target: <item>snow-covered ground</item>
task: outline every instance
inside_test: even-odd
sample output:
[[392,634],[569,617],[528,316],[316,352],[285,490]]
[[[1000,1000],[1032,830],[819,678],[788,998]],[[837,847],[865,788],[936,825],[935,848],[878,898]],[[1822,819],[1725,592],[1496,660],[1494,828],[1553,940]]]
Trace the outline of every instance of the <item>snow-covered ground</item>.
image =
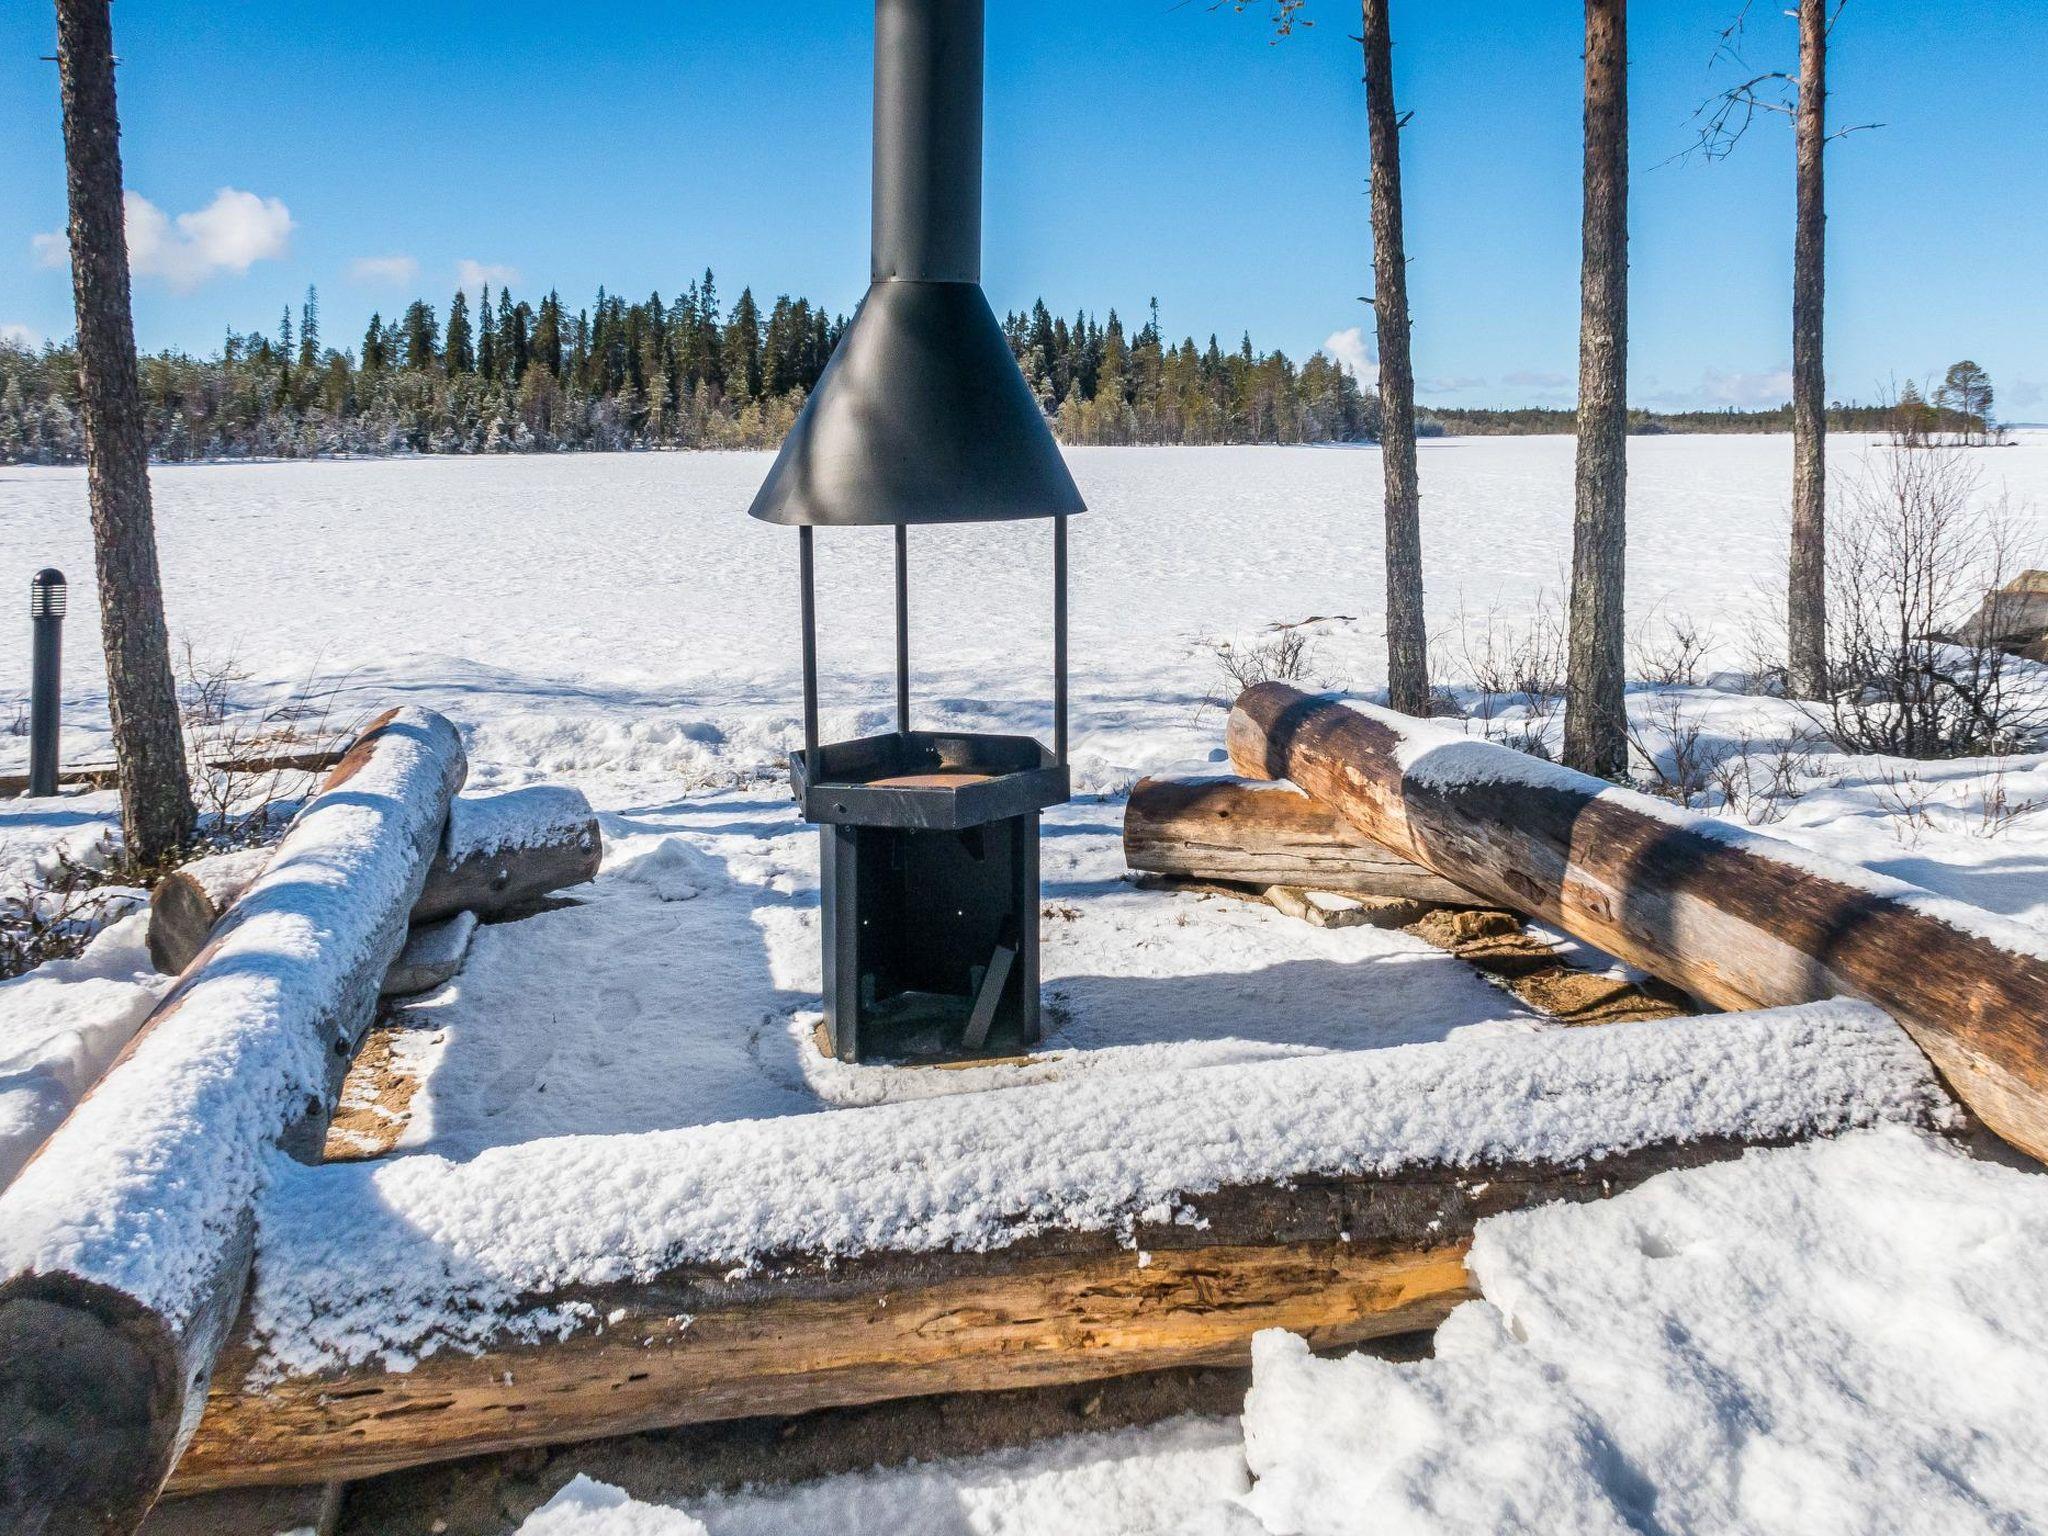
[[[248,710],[335,688],[340,721],[395,703],[429,704],[464,727],[474,792],[551,779],[584,788],[604,819],[606,866],[574,905],[480,932],[466,974],[412,1008],[399,1065],[419,1078],[400,1152],[453,1171],[548,1136],[672,1132],[948,1093],[1529,1034],[1542,1022],[1447,955],[1401,932],[1321,930],[1239,902],[1141,891],[1121,880],[1121,793],[1143,772],[1215,759],[1229,687],[1214,646],[1314,618],[1313,680],[1367,692],[1380,681],[1377,455],[1348,449],[1083,450],[1070,455],[1091,511],[1073,527],[1076,801],[1046,818],[1046,1056],[1034,1066],[918,1074],[829,1063],[809,1044],[819,985],[815,838],[789,807],[781,759],[798,730],[794,537],[743,516],[766,456],[702,454],[174,467],[154,475],[173,637]],[[534,1533],[820,1528],[1005,1531],[1558,1529],[1557,1508],[1638,1530],[1870,1530],[1915,1524],[1815,1473],[1809,1505],[1786,1502],[1801,1459],[1864,1453],[1891,1433],[1869,1487],[1951,1529],[2026,1530],[2048,1523],[2048,1485],[2016,1472],[2011,1437],[2040,1410],[2020,1307],[2048,1266],[2048,1189],[2027,1174],[1966,1163],[1903,1130],[1663,1180],[1600,1207],[1514,1216],[1476,1250],[1488,1299],[1459,1314],[1435,1362],[1324,1367],[1268,1345],[1246,1424],[1197,1422],[660,1511],[584,1486],[532,1523]],[[1916,766],[1806,752],[1786,768],[1792,795],[1715,809],[1766,832],[2048,929],[2048,814],[1994,815],[2048,799],[2048,755]],[[1685,612],[1720,643],[1707,668],[1734,668],[1781,557],[1790,443],[1778,437],[1632,439],[1630,597],[1639,624]],[[1460,683],[1489,623],[1523,625],[1559,592],[1570,543],[1572,443],[1561,438],[1428,441],[1422,447],[1431,619],[1443,681]],[[1047,731],[1050,537],[1027,525],[918,531],[912,538],[914,692],[922,724]],[[55,1074],[96,1071],[152,996],[130,924],[81,961],[0,986],[0,1094],[43,1116]],[[72,576],[66,758],[107,757],[82,473],[0,468],[0,593],[50,563]],[[827,735],[885,726],[891,702],[888,539],[857,530],[819,540]],[[1802,722],[1793,707],[1723,681],[1633,694],[1637,732],[1654,749],[1674,708],[1715,752],[1749,741],[1760,780]],[[0,889],[97,838],[116,808],[103,794],[0,804]],[[2022,434],[2019,446],[1975,454],[1985,486],[2048,533],[2048,434]],[[0,773],[25,761],[26,622],[0,622]],[[1860,1187],[1913,1214],[1913,1247],[1884,1255],[1883,1210]],[[1939,1424],[1994,1387],[1969,1436],[1942,1445]],[[1700,1484],[1706,1465],[1762,1479],[1749,1492]],[[1743,1374],[1754,1351],[1812,1364],[1771,1375]],[[1739,1293],[1758,1313],[1747,1333],[1714,1297]],[[1690,1266],[1681,1289],[1663,1287],[1667,1246]],[[1868,445],[1838,439],[1831,454],[1845,476]],[[1898,1302],[1889,1324],[1856,1286]],[[1431,1503],[1452,1478],[1473,1502]],[[1693,1208],[1715,1221],[1672,1237]],[[1605,1255],[1594,1278],[1570,1254]]]

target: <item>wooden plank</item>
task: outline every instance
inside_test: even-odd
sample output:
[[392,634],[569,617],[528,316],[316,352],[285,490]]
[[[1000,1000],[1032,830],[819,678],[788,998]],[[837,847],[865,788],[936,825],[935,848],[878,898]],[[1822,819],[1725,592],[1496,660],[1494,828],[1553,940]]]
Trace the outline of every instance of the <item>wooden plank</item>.
[[1314,698],[1284,684],[1261,684],[1240,697],[1227,726],[1231,761],[1241,774],[1286,777],[1374,840],[1501,905],[1531,913],[1717,1007],[1746,1010],[1849,995],[1881,1006],[1912,1034],[1956,1095],[1997,1134],[2038,1160],[2048,1161],[2048,965],[2039,934],[1956,902],[1945,916],[1926,896],[1746,830],[1687,816],[1664,804],[1508,749],[1383,710]]
[[1186,778],[1146,778],[1131,791],[1124,822],[1124,853],[1131,869],[1186,878],[1289,887],[1358,896],[1400,897],[1458,905],[1480,904],[1470,892],[1382,846],[1322,804],[1289,785],[1264,783],[1223,774]]
[[995,949],[979,989],[963,1034],[963,1046],[969,1050],[979,1050],[984,1046],[1015,958],[1015,952],[1011,947],[998,945]]

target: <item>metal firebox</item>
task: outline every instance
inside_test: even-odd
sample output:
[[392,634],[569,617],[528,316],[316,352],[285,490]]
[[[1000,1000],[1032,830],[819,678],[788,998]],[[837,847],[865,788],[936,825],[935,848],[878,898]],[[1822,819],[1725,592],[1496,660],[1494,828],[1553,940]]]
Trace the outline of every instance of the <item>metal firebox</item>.
[[[878,0],[876,8],[872,285],[752,505],[752,516],[799,528],[805,747],[790,758],[794,793],[806,819],[821,825],[825,1013],[832,1051],[843,1060],[939,1057],[1015,1050],[1039,1039],[1039,813],[1068,799],[1066,518],[1085,506],[980,287],[983,57],[983,0]],[[1054,747],[1024,737],[913,730],[910,699],[908,529],[916,524],[1053,519]],[[817,527],[895,526],[896,731],[827,745],[819,742],[814,547]]]

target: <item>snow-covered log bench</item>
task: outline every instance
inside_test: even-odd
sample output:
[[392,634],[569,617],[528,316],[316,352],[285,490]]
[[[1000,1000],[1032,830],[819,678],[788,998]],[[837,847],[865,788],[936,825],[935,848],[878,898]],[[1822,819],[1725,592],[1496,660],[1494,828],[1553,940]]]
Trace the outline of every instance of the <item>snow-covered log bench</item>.
[[1284,1326],[1328,1345],[1431,1326],[1470,1293],[1461,1258],[1476,1218],[1545,1200],[1596,1198],[1665,1169],[1866,1123],[1937,1123],[1954,1112],[1913,1044],[1872,1008],[1847,1002],[1769,1013],[1540,1033],[1057,1084],[629,1136],[562,1138],[494,1149],[462,1164],[431,1156],[288,1170],[264,1196],[260,1260],[244,1332],[223,1358],[205,1418],[171,1485],[178,1490],[321,1481],[479,1453],[682,1424],[956,1390],[987,1390],[1246,1358],[1254,1332]]
[[[411,920],[417,926],[433,924],[467,910],[485,918],[523,907],[555,891],[594,879],[603,854],[599,823],[582,791],[567,787],[537,786],[493,796],[456,799]],[[246,850],[198,860],[160,881],[151,898],[149,940],[152,960],[165,974],[179,974],[203,948],[215,925],[267,866],[268,850]]]
[[337,1089],[401,944],[466,765],[456,729],[437,714],[409,708],[385,715],[352,745],[289,830],[260,879],[241,898],[109,1071],[0,1197],[0,1531],[121,1531],[141,1518],[198,1420],[215,1357],[242,1300],[254,1246],[254,1202],[261,1187],[294,1157],[318,1157]]
[[1960,1099],[1995,1133],[2036,1158],[2048,1162],[2048,937],[2007,919],[1443,727],[1379,709],[1311,697],[1283,683],[1250,688],[1238,701],[1227,724],[1230,760],[1243,775],[1290,780],[1386,847],[1493,901],[1528,912],[1716,1006],[1744,1010],[1850,995],[1878,1004],[1910,1032]]
[[1196,880],[1241,882],[1370,897],[1391,897],[1456,905],[1482,905],[1472,893],[1392,851],[1355,828],[1328,807],[1288,783],[1216,774],[1144,778],[1132,790],[1126,808],[1123,837],[1126,861],[1132,869]]

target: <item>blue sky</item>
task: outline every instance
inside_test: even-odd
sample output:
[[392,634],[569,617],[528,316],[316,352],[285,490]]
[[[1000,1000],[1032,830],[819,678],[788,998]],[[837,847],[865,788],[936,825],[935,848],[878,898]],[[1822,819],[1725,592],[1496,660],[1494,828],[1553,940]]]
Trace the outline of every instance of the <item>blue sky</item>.
[[[343,3],[339,0],[121,0],[115,7],[128,187],[156,209],[136,302],[142,345],[211,348],[225,327],[271,329],[282,306],[318,284],[329,342],[356,342],[367,314],[421,292],[442,305],[463,276],[517,274],[517,291],[672,293],[709,264],[726,294],[797,292],[849,310],[865,284],[870,7],[866,0],[798,0],[782,4]],[[1170,334],[1219,332],[1303,355],[1366,319],[1367,222],[1355,4],[1308,0],[1314,29],[1271,45],[1262,0],[1241,17],[1196,0],[990,0],[986,287],[998,310],[1030,302],[1137,313],[1156,295]],[[1831,64],[1835,122],[1883,122],[1830,147],[1830,392],[1865,400],[1968,354],[1991,369],[2006,416],[2048,418],[2047,120],[2048,8],[2035,0],[1848,0]],[[1467,404],[1569,402],[1576,357],[1580,12],[1573,0],[1395,0],[1398,93],[1416,115],[1404,139],[1416,356],[1424,399]],[[1679,162],[1719,28],[1740,0],[1638,0],[1632,20],[1632,401],[1661,406],[1775,403],[1786,395],[1792,190],[1790,129],[1772,118],[1725,163]],[[0,126],[11,174],[0,180],[0,329],[39,336],[70,331],[68,279],[35,237],[62,229],[64,211],[50,4],[24,0],[0,13]],[[1758,66],[1789,66],[1794,31],[1774,0],[1757,0],[1748,49]]]

